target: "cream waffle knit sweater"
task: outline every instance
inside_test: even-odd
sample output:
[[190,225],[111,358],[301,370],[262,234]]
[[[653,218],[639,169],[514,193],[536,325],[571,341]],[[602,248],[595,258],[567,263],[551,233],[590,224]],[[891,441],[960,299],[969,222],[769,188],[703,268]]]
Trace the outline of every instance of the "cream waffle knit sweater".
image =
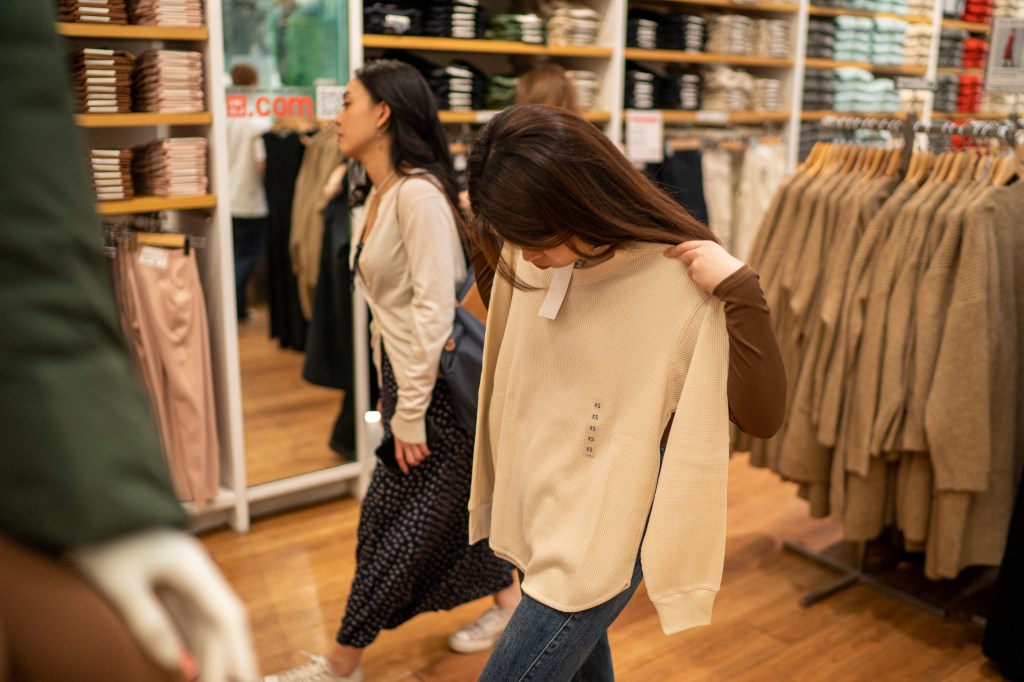
[[[488,316],[470,508],[470,543],[489,537],[492,549],[524,571],[523,590],[537,601],[564,612],[578,612],[604,603],[627,587],[639,551],[646,583],[666,635],[709,622],[724,563],[729,429],[727,395],[728,339],[722,303],[695,287],[680,260],[664,258],[665,245],[643,244],[620,250],[612,260],[574,272],[556,319],[537,315],[553,275],[524,262],[519,251],[507,246],[505,256],[534,291],[518,290],[496,277]],[[673,411],[677,414],[662,462],[658,450],[661,435]]]

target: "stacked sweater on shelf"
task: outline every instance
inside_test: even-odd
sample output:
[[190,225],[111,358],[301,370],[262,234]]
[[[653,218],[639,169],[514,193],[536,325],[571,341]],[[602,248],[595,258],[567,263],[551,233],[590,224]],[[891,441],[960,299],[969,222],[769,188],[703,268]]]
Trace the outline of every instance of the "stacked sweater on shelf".
[[816,6],[848,9],[869,12],[888,13],[903,16],[908,15],[908,0],[813,0],[812,4]]
[[662,15],[648,10],[630,9],[627,16],[626,39],[626,47],[645,49],[657,49],[659,45],[659,33],[661,24],[666,18]]
[[717,111],[747,111],[753,108],[754,100],[755,78],[747,72],[723,66],[708,67],[704,72],[704,77],[701,100],[703,109]]
[[789,387],[786,418],[777,436],[765,442],[738,435],[734,450],[751,452],[750,463],[770,468],[795,485],[814,517],[830,517],[850,542],[870,541],[894,527],[905,550],[924,553],[924,574],[931,579],[954,579],[966,566],[998,564],[1002,558],[1024,453],[1022,439],[1024,376],[1019,361],[1024,341],[1024,241],[1019,230],[1006,229],[1024,210],[1024,185],[993,186],[989,178],[977,179],[969,158],[952,177],[929,177],[920,186],[915,178],[866,177],[862,168],[802,169],[781,184],[748,258],[759,274],[778,339]]
[[423,26],[424,34],[428,36],[473,39],[483,37],[483,14],[479,4],[479,0],[431,0],[423,11]]
[[845,15],[835,18],[836,27],[834,59],[838,61],[865,63],[870,61],[872,54],[873,31],[874,25],[872,19]]
[[165,50],[150,50],[140,55],[136,61],[133,86],[135,110],[143,112],[186,113],[202,112],[204,108],[202,53],[197,52]]
[[807,58],[832,60],[835,54],[836,30],[835,23],[830,19],[812,18],[808,21],[808,33],[806,51]]
[[957,112],[975,113],[979,112],[981,108],[984,76],[972,74],[964,74],[959,76],[959,87],[957,103]]
[[995,8],[995,0],[967,0],[965,4],[964,10],[960,18],[964,21],[976,23],[991,24]]
[[77,110],[81,113],[126,113],[132,110],[131,91],[135,57],[132,53],[120,50],[86,48],[71,54],[72,78],[78,106]]
[[1024,0],[996,0],[992,18],[1024,18]]
[[964,51],[964,40],[968,38],[969,34],[964,30],[943,28],[941,32],[940,40],[938,64],[939,68],[961,68],[963,63]]
[[791,35],[791,26],[788,21],[767,19],[760,19],[755,22],[753,53],[762,57],[778,59],[789,59],[793,53]]
[[920,24],[912,24],[907,26],[906,37],[906,43],[904,49],[904,65],[911,66],[926,67],[930,59],[932,32],[931,26]]
[[957,107],[959,87],[959,78],[955,75],[938,74],[936,78],[936,91],[934,95],[933,106],[933,111],[948,113],[952,113],[957,111]]
[[904,64],[904,44],[906,40],[907,22],[900,20],[885,18],[875,18],[874,23],[874,29],[872,37],[870,62],[875,65],[898,66]]
[[206,138],[170,138],[157,140],[133,149],[132,160],[132,178],[137,194],[166,197],[206,195],[208,185],[207,180],[206,162],[208,142]]
[[987,40],[971,36],[963,41],[963,57],[962,64],[963,68],[971,68],[980,69],[985,68],[987,61],[989,46]]
[[751,106],[754,111],[782,111],[782,84],[781,80],[772,78],[755,78],[751,96]]
[[920,18],[931,18],[935,7],[934,0],[908,0],[908,16]]
[[470,63],[460,60],[453,61],[447,66],[440,65],[407,52],[399,50],[390,50],[384,53],[385,58],[394,59],[408,63],[418,70],[425,77],[435,97],[439,110],[462,111],[482,110],[489,88],[487,77]]
[[545,44],[545,24],[543,19],[535,14],[495,14],[489,17],[488,26],[484,34],[487,39],[520,42],[531,44]]
[[699,110],[701,106],[701,76],[694,71],[684,68],[679,67],[670,69],[666,78],[662,79],[660,94],[660,106],[665,109],[680,110]]
[[410,6],[400,6],[394,3],[375,2],[364,7],[364,31],[368,34],[393,35],[422,35],[424,30],[423,21],[423,14],[420,9]]
[[662,49],[696,52],[704,51],[707,38],[707,19],[694,15],[673,15],[666,18],[661,22],[658,37],[658,47]]
[[802,109],[808,111],[830,111],[835,109],[835,85],[831,69],[806,69],[805,73]]
[[842,112],[871,113],[894,112],[899,109],[900,102],[894,81],[889,78],[876,78],[868,71],[855,67],[842,67],[834,70],[835,110]]
[[484,103],[485,108],[489,110],[500,110],[514,103],[515,89],[517,78],[513,76],[507,76],[497,75],[489,78]]
[[657,108],[659,104],[660,77],[651,71],[631,62],[626,62],[624,104],[626,109],[637,109],[648,110]]
[[582,6],[573,8],[557,8],[547,22],[547,40],[549,45],[591,46],[597,43],[601,25],[601,14],[591,9]]
[[586,70],[570,70],[566,72],[566,76],[574,86],[577,98],[577,104],[584,111],[592,110],[597,107],[598,99],[600,92],[600,84],[598,75],[594,72]]
[[754,55],[755,44],[754,37],[755,22],[751,17],[737,14],[720,14],[711,18],[708,28],[706,47],[708,52],[717,54],[738,55]]
[[147,25],[185,27],[197,27],[202,26],[204,22],[202,5],[200,0],[129,0],[129,14],[130,22],[134,24]]
[[89,169],[97,201],[131,200],[134,196],[134,187],[131,176],[132,158],[132,150],[120,149],[92,149],[89,153]]
[[115,24],[127,24],[128,16],[125,0],[59,0],[59,20],[63,22],[80,23]]

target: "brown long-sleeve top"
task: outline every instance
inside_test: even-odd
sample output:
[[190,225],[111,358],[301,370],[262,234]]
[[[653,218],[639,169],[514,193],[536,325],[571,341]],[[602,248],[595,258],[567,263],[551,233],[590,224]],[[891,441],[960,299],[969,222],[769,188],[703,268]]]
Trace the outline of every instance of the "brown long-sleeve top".
[[[784,419],[787,388],[785,372],[779,348],[771,326],[769,310],[759,283],[758,273],[745,264],[717,286],[712,294],[724,301],[729,342],[729,366],[727,390],[731,420],[743,431],[757,438],[771,438],[779,429]],[[485,306],[489,302],[495,269],[480,249],[475,248],[470,251],[478,289]]]

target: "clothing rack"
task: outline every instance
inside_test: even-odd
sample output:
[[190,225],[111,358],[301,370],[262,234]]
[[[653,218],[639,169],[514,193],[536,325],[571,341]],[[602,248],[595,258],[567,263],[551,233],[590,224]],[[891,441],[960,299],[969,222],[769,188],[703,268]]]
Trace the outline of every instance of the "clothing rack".
[[[914,148],[914,138],[917,133],[996,140],[1014,150],[1017,134],[1024,126],[1015,113],[1008,121],[968,121],[960,124],[949,122],[921,122],[913,111],[904,118],[867,118],[855,116],[832,116],[824,118],[820,123],[822,128],[844,132],[859,130],[872,130],[899,135],[903,141],[903,165],[904,173]],[[854,566],[791,541],[783,541],[783,548],[842,574],[840,579],[822,588],[807,593],[798,600],[801,606],[808,607],[857,584],[863,584],[904,601],[918,608],[944,618],[948,613],[948,609],[880,579],[877,574],[897,563],[898,559],[886,561],[879,565],[870,566],[867,541],[852,542],[856,558]]]
[[104,222],[105,234],[108,246],[108,255],[113,255],[113,247],[116,243],[133,242],[145,246],[153,246],[165,248],[183,248],[187,255],[191,248],[203,248],[206,244],[206,238],[173,232],[159,231],[164,227],[162,218],[157,214],[139,214],[131,216],[127,221],[118,223]]

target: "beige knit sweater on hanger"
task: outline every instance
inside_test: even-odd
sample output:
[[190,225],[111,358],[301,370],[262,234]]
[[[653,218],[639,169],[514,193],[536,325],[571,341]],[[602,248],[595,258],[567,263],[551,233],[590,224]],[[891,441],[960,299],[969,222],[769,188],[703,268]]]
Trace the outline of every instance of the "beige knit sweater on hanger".
[[[519,251],[507,246],[504,256],[533,291],[518,290],[496,277],[488,316],[470,508],[470,543],[489,537],[492,549],[524,571],[523,590],[537,601],[561,611],[577,612],[606,602],[627,587],[639,551],[646,585],[666,635],[708,622],[721,579],[724,557],[729,434],[727,394],[728,339],[722,302],[696,288],[679,260],[664,257],[665,245],[643,244],[620,250],[612,260],[574,272],[560,310],[553,321],[538,314],[553,275],[524,262]],[[673,411],[676,415],[659,472],[661,434]]]

